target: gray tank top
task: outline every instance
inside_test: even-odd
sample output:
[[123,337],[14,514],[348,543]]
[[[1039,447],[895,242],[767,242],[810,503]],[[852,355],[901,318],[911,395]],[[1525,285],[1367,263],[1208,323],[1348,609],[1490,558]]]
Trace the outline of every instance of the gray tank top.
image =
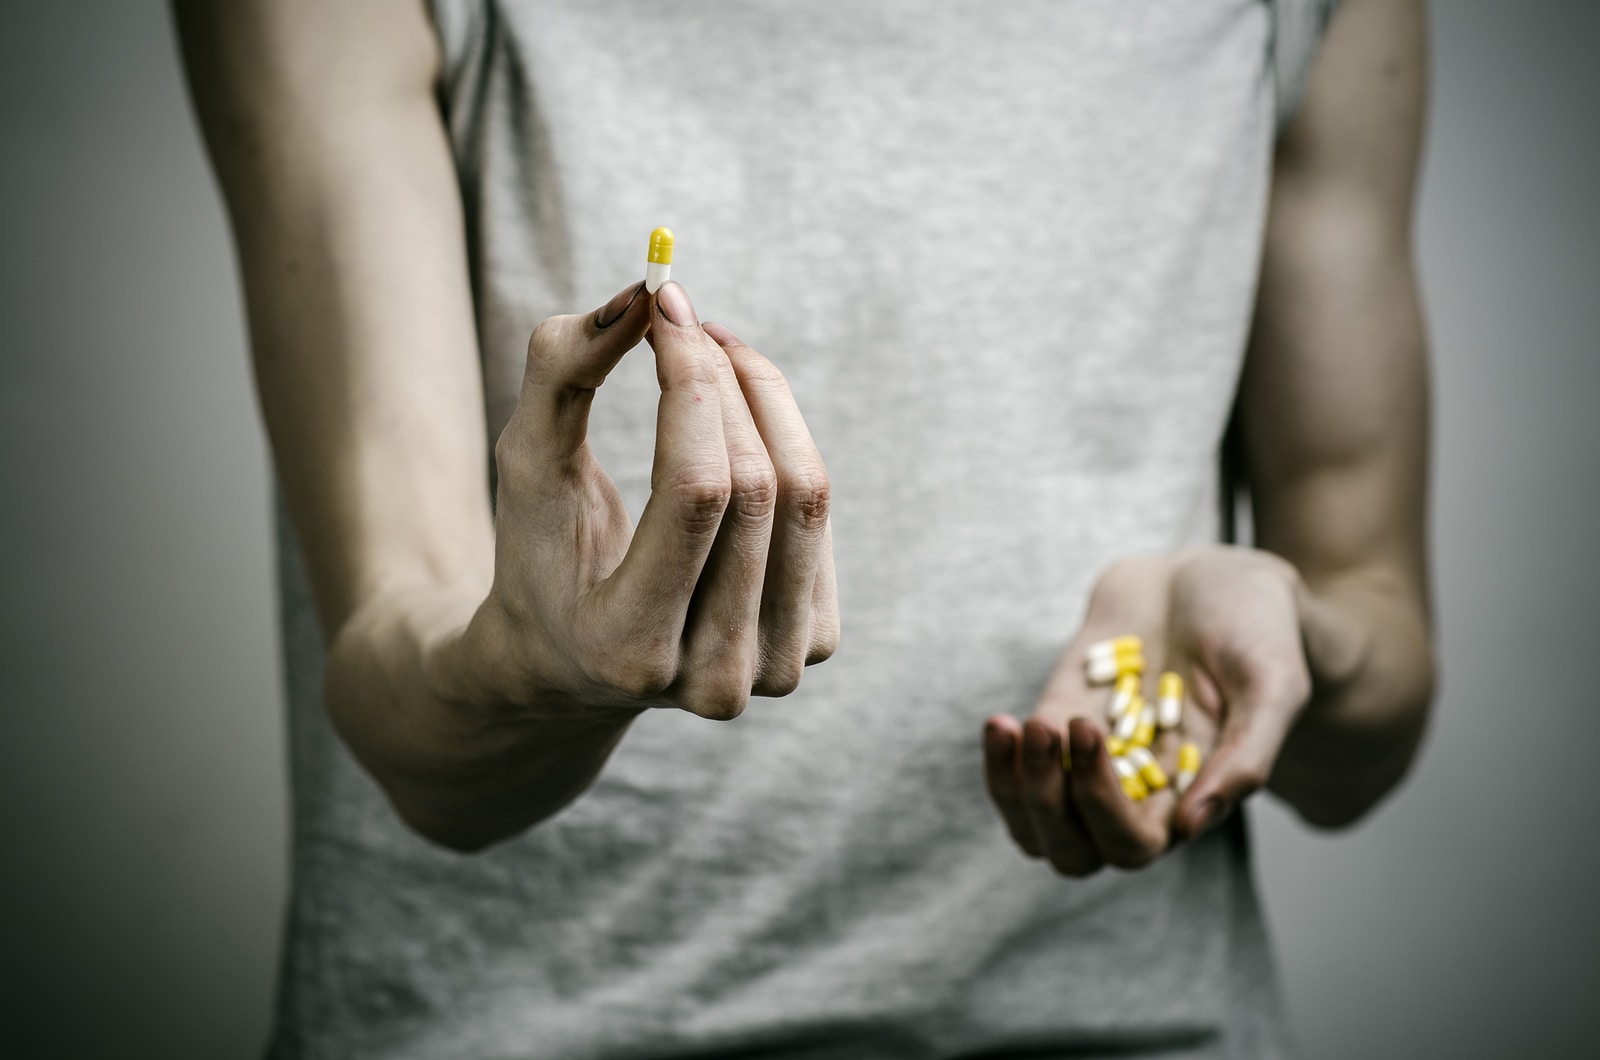
[[[1118,557],[1216,539],[1217,451],[1237,384],[1257,275],[1275,131],[1291,111],[1331,0],[860,0],[854,3],[435,0],[445,65],[441,91],[465,203],[491,438],[512,411],[529,330],[546,315],[591,309],[642,272],[646,233],[669,224],[679,236],[675,270],[704,318],[725,323],[785,370],[832,474],[843,644],[790,698],[757,701],[731,724],[664,710],[641,716],[593,789],[554,819],[477,857],[446,853],[409,833],[333,733],[322,712],[322,648],[292,532],[283,523],[281,565],[293,780],[293,888],[272,1057],[483,1058],[1261,1056],[1287,1051],[1283,1017],[1239,822],[1141,871],[1068,881],[1014,850],[982,790],[979,731],[989,712],[1028,713],[1101,568]],[[636,516],[648,488],[657,389],[647,348],[628,356],[598,395],[594,445]]]

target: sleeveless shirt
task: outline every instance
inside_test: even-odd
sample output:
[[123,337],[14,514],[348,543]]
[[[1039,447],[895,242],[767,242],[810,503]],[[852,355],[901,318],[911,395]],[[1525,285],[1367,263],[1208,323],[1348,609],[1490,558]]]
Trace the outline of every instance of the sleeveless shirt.
[[[703,317],[725,323],[784,370],[830,471],[843,640],[789,698],[756,701],[733,723],[656,710],[638,719],[590,792],[528,833],[472,857],[444,851],[408,832],[333,732],[323,712],[321,641],[292,530],[280,514],[280,566],[293,782],[292,889],[271,1057],[652,1060],[693,1057],[872,1058],[1282,1055],[1288,1037],[1240,820],[1140,871],[1066,880],[1014,849],[983,791],[979,728],[993,711],[1026,716],[1079,620],[1094,576],[1115,558],[1217,539],[1218,445],[1231,410],[1252,310],[1276,133],[1291,112],[1332,0],[862,0],[844,6],[786,0],[712,0],[691,4],[626,0],[433,0],[444,60],[440,98],[461,182],[491,441],[516,403],[528,333],[544,316],[593,309],[640,272],[646,233],[667,224],[679,235],[675,271]],[[647,347],[626,356],[596,398],[591,441],[636,518],[648,491],[657,389]]]

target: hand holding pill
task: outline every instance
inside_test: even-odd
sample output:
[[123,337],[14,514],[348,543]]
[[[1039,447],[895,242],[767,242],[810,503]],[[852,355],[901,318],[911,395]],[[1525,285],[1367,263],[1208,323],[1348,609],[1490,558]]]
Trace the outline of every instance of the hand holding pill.
[[[786,695],[798,685],[805,666],[829,657],[839,636],[826,470],[783,376],[773,364],[722,327],[700,324],[685,288],[667,280],[673,234],[662,228],[651,234],[647,282],[630,285],[597,312],[546,319],[532,334],[520,402],[497,444],[496,565],[491,603],[474,622],[491,679],[521,716],[577,717],[598,710],[670,706],[719,720],[738,716],[752,695]],[[616,488],[585,442],[589,408],[608,372],[643,338],[654,350],[661,391],[650,496],[637,528],[631,526]]]
[[985,774],[989,793],[1013,839],[1029,856],[1047,859],[1063,875],[1084,876],[1106,865],[1132,869],[1152,862],[1171,846],[1215,826],[1244,799],[1267,783],[1284,742],[1310,696],[1311,682],[1303,648],[1297,572],[1278,557],[1248,549],[1216,546],[1164,557],[1123,560],[1105,572],[1092,594],[1083,626],[1063,653],[1031,717],[1024,723],[1004,714],[989,718],[984,731]]

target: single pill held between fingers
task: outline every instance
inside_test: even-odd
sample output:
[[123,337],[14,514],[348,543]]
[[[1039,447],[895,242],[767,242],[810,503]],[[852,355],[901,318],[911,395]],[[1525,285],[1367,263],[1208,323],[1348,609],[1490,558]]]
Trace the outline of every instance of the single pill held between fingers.
[[1197,745],[1191,742],[1185,742],[1179,748],[1177,760],[1177,774],[1174,785],[1179,794],[1184,793],[1193,782],[1201,767],[1202,761],[1200,750]]
[[1177,673],[1169,671],[1162,674],[1159,684],[1158,696],[1157,723],[1160,729],[1167,730],[1177,728],[1181,722],[1182,716],[1184,685],[1182,677]]
[[1168,783],[1168,776],[1155,757],[1147,748],[1136,745],[1127,751],[1126,758],[1135,768],[1150,792],[1162,790]]
[[659,227],[652,231],[649,238],[645,286],[648,293],[654,293],[666,282],[670,279],[671,264],[673,259],[674,235],[670,228]]
[[1119,756],[1112,759],[1113,765],[1119,777],[1120,784],[1125,794],[1133,801],[1141,801],[1149,795],[1148,787],[1140,776],[1138,770],[1127,758]]

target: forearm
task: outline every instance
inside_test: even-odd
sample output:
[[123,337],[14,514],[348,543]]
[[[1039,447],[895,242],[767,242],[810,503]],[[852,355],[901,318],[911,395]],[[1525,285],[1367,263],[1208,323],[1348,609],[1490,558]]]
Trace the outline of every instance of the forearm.
[[1414,757],[1424,731],[1434,686],[1433,653],[1426,609],[1418,593],[1399,580],[1368,576],[1324,580],[1299,588],[1297,600],[1306,659],[1312,675],[1312,696],[1285,743],[1271,778],[1270,788],[1311,824],[1337,828],[1354,822],[1398,784]]
[[616,709],[560,717],[527,710],[484,682],[486,655],[504,648],[487,644],[482,599],[464,587],[386,593],[358,609],[335,637],[327,660],[326,687],[329,714],[344,740],[385,791],[398,814],[420,835],[462,852],[476,850],[511,837],[562,810],[590,786],[639,711]]

